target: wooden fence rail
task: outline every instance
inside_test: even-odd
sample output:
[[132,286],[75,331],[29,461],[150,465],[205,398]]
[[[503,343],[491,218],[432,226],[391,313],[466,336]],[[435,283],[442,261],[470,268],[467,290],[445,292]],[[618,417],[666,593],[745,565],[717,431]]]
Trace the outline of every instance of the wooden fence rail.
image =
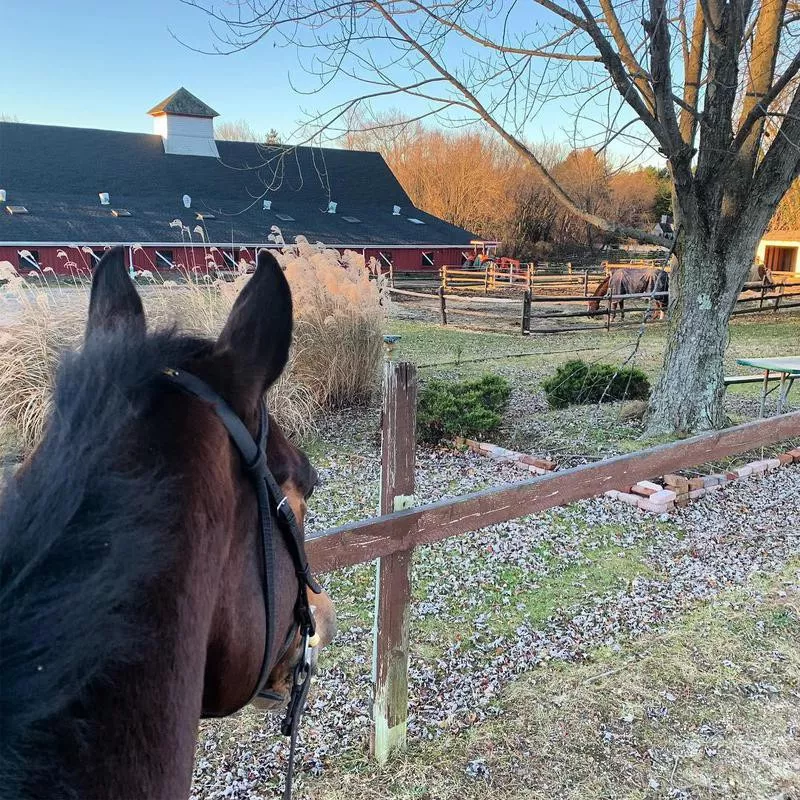
[[527,480],[421,506],[405,508],[412,500],[414,482],[416,375],[415,365],[390,363],[386,365],[382,427],[381,516],[307,536],[306,549],[314,571],[322,573],[378,559],[373,658],[373,714],[371,736],[373,755],[382,762],[405,745],[408,689],[407,680],[412,549],[600,494],[609,489],[624,489],[639,481],[773,444],[800,436],[800,412],[793,412]]
[[[641,293],[622,295],[606,294],[595,298],[600,305],[597,311],[589,311],[586,305],[590,298],[586,295],[537,295],[534,287],[526,289],[520,298],[485,297],[447,293],[442,283],[435,294],[394,288],[389,289],[390,294],[412,297],[430,301],[438,306],[443,325],[448,324],[448,310],[457,314],[498,321],[502,318],[490,310],[471,309],[470,306],[500,307],[515,306],[520,310],[521,328],[522,335],[556,333],[600,329],[599,326],[562,327],[552,328],[530,327],[531,320],[561,320],[578,317],[596,318],[605,317],[605,329],[611,328],[612,303],[625,302],[625,313],[642,313],[654,311],[651,300],[667,297],[667,293]],[[746,284],[741,295],[737,299],[733,315],[772,312],[800,307],[800,287],[792,284],[770,286],[760,282]],[[534,314],[531,308],[538,304],[564,304],[566,308],[546,309]],[[613,323],[615,328],[638,324],[620,322]],[[575,310],[568,310],[571,304],[580,304]],[[664,322],[659,319],[652,319],[653,323]],[[502,317],[503,321],[508,322],[508,317]],[[792,290],[786,291],[787,285]]]

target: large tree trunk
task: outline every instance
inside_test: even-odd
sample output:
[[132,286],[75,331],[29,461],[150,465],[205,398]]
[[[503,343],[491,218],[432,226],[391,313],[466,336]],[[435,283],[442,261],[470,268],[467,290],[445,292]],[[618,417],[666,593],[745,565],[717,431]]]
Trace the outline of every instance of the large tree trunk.
[[741,288],[755,256],[757,237],[748,247],[724,254],[701,230],[686,231],[680,250],[679,263],[671,275],[668,338],[662,373],[651,397],[648,421],[648,435],[689,433],[723,427],[726,422],[722,403],[724,391],[723,357],[728,343],[728,323]]

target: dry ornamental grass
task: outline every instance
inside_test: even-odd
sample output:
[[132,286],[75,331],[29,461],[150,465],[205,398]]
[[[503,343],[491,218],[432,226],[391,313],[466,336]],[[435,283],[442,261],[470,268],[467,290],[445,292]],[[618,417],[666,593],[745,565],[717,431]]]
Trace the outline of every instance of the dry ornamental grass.
[[[313,428],[315,415],[321,409],[368,403],[377,386],[382,355],[382,331],[388,297],[380,280],[371,279],[372,269],[359,254],[309,244],[305,237],[297,237],[297,243],[276,253],[291,285],[295,312],[295,335],[289,366],[269,394],[270,411],[290,435],[301,435]],[[24,451],[29,451],[40,437],[49,412],[53,383],[61,354],[80,345],[88,306],[88,286],[69,287],[35,284],[19,275],[9,262],[0,263],[0,363],[0,428],[10,428]],[[173,326],[205,336],[216,337],[249,276],[246,263],[232,281],[221,276],[201,283],[189,272],[181,274],[182,281],[166,280],[149,271],[140,274],[141,290],[151,327]]]

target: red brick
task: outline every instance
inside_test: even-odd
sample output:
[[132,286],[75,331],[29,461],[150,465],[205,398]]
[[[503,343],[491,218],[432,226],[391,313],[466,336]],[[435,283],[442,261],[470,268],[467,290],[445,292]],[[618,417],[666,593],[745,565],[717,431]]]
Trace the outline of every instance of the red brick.
[[647,497],[663,490],[663,487],[650,481],[641,481],[631,486],[631,492],[642,496]]
[[789,453],[785,453],[777,455],[777,457],[782,467],[791,464],[794,460],[793,456]]
[[654,503],[648,498],[640,497],[637,504],[640,509],[653,512],[654,513],[667,513],[675,508],[674,502],[662,503]]
[[684,490],[688,491],[689,483],[689,479],[684,476],[676,474],[668,474],[663,477],[663,485],[676,489]]
[[664,489],[649,496],[647,499],[654,504],[660,504],[671,503],[676,500],[676,493],[670,490]]
[[543,470],[550,471],[554,470],[556,466],[555,462],[546,459],[533,456],[526,454],[520,454],[519,459],[518,460],[526,464],[538,467]]
[[643,499],[642,497],[638,495],[620,491],[618,494],[618,499],[625,503],[630,505],[637,506],[639,501]]

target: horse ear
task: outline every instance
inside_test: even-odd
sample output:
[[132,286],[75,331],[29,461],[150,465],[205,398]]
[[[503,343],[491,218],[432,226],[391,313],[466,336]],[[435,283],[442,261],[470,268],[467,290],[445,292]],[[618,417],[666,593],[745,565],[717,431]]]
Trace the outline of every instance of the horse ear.
[[292,302],[290,288],[281,268],[274,256],[265,249],[258,254],[256,269],[235,302],[225,326],[220,335],[216,346],[218,351],[228,351],[232,356],[239,372],[248,403],[255,403],[268,388],[279,377],[287,363],[292,333]]
[[92,282],[86,333],[87,340],[97,331],[108,331],[125,327],[131,334],[144,335],[146,325],[142,302],[125,266],[124,249],[120,247],[115,247],[106,252],[94,268]]

